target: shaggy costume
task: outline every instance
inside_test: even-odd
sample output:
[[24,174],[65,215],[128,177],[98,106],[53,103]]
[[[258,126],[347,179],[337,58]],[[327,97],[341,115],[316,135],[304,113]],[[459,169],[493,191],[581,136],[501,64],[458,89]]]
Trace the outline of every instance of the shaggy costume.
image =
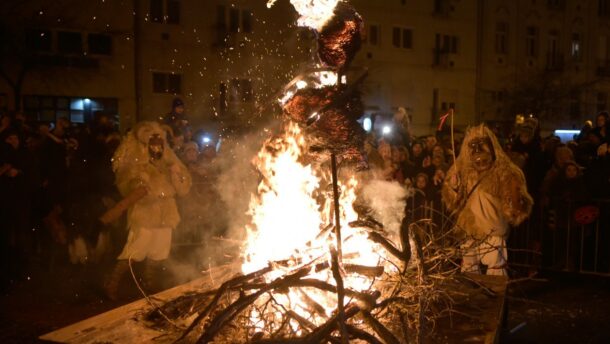
[[141,122],[126,136],[113,157],[113,167],[116,177],[116,184],[121,194],[127,198],[140,190],[144,195],[128,208],[128,224],[129,232],[127,242],[122,252],[118,257],[119,261],[106,288],[110,298],[116,298],[116,293],[121,275],[128,269],[127,259],[141,261],[148,258],[144,278],[149,283],[159,262],[166,259],[170,253],[172,230],[181,222],[175,199],[176,195],[184,195],[188,193],[192,183],[190,173],[171,149],[166,141],[168,128],[155,122]]
[[[457,225],[466,236],[466,243],[462,246],[464,250],[463,255],[462,271],[480,273],[479,267],[480,263],[487,265],[487,275],[506,275],[506,239],[510,225],[517,226],[528,217],[534,202],[527,191],[525,179],[522,172],[503,151],[494,134],[484,124],[471,129],[466,133],[459,156],[448,172],[442,190],[442,197],[449,210],[457,214]],[[485,165],[486,156],[488,160]]]

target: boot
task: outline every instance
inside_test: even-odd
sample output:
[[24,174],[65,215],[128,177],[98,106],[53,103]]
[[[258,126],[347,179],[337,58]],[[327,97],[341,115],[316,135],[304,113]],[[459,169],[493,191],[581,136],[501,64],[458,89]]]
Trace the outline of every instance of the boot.
[[122,276],[126,273],[129,268],[129,264],[127,260],[119,260],[116,264],[108,280],[104,286],[104,290],[106,295],[109,300],[116,301],[118,298],[118,290]]
[[157,280],[159,271],[162,265],[163,261],[158,261],[150,259],[147,259],[145,265],[143,275],[143,284],[144,288],[147,292],[152,294],[157,292],[159,288],[159,284]]

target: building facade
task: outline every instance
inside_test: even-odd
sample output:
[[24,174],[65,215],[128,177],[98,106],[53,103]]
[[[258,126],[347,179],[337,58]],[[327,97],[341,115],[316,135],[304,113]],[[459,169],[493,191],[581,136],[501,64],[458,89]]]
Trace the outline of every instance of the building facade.
[[517,114],[527,115],[532,113],[545,119],[552,119],[552,125],[580,129],[584,120],[593,118],[597,112],[607,110],[610,89],[609,76],[610,1],[604,0],[491,0],[481,2],[482,9],[480,51],[481,57],[478,99],[479,109],[478,115],[481,120],[492,121],[511,120]]
[[[303,69],[314,64],[315,41],[307,30],[295,27],[296,14],[288,1],[279,1],[269,10],[265,0],[100,0],[83,5],[75,0],[55,1],[26,0],[1,4],[4,33],[14,38],[13,47],[24,46],[23,52],[6,44],[1,62],[0,108],[21,109],[30,116],[46,122],[65,115],[75,122],[87,122],[98,112],[117,116],[125,129],[138,120],[158,118],[169,112],[173,98],[180,97],[185,103],[188,115],[193,123],[225,128],[239,128],[278,115],[273,106],[277,91]],[[438,123],[438,118],[451,108],[455,109],[456,126],[463,127],[479,121],[511,122],[517,114],[531,112],[560,122],[563,127],[577,126],[598,111],[606,109],[610,90],[610,0],[351,0],[366,22],[366,39],[353,65],[354,69],[369,70],[363,88],[366,115],[392,115],[400,106],[408,110],[416,134],[428,134]]]
[[399,107],[404,107],[411,117],[414,132],[418,134],[428,134],[438,123],[439,117],[451,108],[455,109],[456,125],[465,126],[474,121],[475,108],[477,53],[477,1],[400,1],[376,1],[356,0],[352,2],[364,18],[367,28],[367,38],[362,50],[354,64],[368,68],[369,72],[364,94],[367,111],[371,113],[392,114]]

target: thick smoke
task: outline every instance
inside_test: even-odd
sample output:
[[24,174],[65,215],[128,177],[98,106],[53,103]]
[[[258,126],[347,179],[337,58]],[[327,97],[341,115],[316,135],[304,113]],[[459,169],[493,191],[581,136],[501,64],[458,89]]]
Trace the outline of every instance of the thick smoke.
[[383,224],[386,229],[392,233],[397,234],[399,233],[401,222],[404,216],[404,211],[406,204],[407,190],[397,182],[393,181],[391,182],[383,180],[371,180],[364,185],[361,194],[366,204],[372,209],[374,217]]
[[202,272],[212,267],[238,261],[245,235],[245,228],[250,220],[247,213],[251,195],[256,192],[260,177],[251,161],[261,148],[265,139],[270,135],[270,129],[259,129],[235,138],[227,138],[223,141],[217,156],[212,162],[213,180],[207,180],[208,185],[198,192],[192,192],[186,197],[179,199],[182,221],[176,234],[172,261],[167,265],[178,284],[202,276]]

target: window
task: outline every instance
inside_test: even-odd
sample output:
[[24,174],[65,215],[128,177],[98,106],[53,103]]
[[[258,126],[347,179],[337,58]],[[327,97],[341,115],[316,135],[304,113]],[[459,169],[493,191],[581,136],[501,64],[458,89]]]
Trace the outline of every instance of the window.
[[440,34],[436,34],[435,39],[435,47],[436,51],[442,53],[447,54],[451,53],[452,54],[458,54],[459,39],[457,36],[445,35]]
[[251,33],[252,31],[253,17],[253,12],[250,10],[242,10],[242,31],[245,33]]
[[153,72],[153,92],[158,93],[181,94],[181,74],[163,73]]
[[459,41],[457,36],[451,36],[450,53],[455,54],[459,53],[458,52],[458,45]]
[[216,24],[219,33],[225,36],[227,32],[234,33],[251,33],[253,30],[254,17],[252,11],[248,9],[241,9],[233,7],[227,10],[227,7],[223,5],[218,5],[216,13]]
[[235,33],[239,32],[240,27],[239,22],[239,17],[240,13],[239,9],[233,8],[232,7],[229,11],[229,26],[230,32]]
[[228,110],[227,95],[228,92],[226,83],[222,82],[221,82],[219,86],[219,111],[221,116],[227,115],[226,114]]
[[57,46],[58,52],[66,54],[81,54],[83,51],[82,40],[80,32],[73,32],[59,31],[57,34]]
[[179,24],[180,20],[180,2],[177,0],[167,0],[166,5],[166,22],[170,24]]
[[249,102],[253,101],[253,93],[252,84],[250,80],[246,79],[241,79],[235,78],[230,81],[229,88],[229,102]]
[[88,52],[92,54],[105,55],[111,55],[112,51],[112,39],[109,35],[101,34],[88,34]]
[[598,0],[598,15],[601,17],[606,17],[610,16],[610,0]]
[[547,8],[551,9],[552,10],[563,10],[565,7],[565,0],[547,0]]
[[509,25],[505,22],[499,22],[496,24],[495,43],[495,52],[498,54],[508,54],[508,31]]
[[572,120],[578,119],[580,117],[581,105],[580,98],[580,94],[577,92],[573,92],[570,96],[569,107],[569,115]]
[[180,4],[179,0],[150,0],[150,13],[149,13],[151,21],[157,23],[178,24],[180,20]]
[[412,47],[412,33],[411,29],[402,29],[402,47],[406,49],[411,49]]
[[394,47],[400,47],[401,41],[401,29],[396,27],[394,27],[393,30],[392,39],[392,43]]
[[604,111],[608,110],[607,109],[608,94],[605,92],[598,92],[597,97],[597,112]]
[[226,7],[223,5],[219,5],[217,6],[216,19],[217,27],[221,28],[226,29],[226,14],[225,16],[226,11]]
[[570,52],[571,50],[571,56],[574,61],[581,61],[582,59],[582,46],[583,38],[581,33],[572,33],[572,38]]
[[547,44],[547,68],[556,68],[560,66],[561,62],[561,57],[559,49],[559,35],[557,31],[551,31],[549,34]]
[[63,117],[74,123],[84,123],[93,118],[96,113],[100,113],[114,116],[118,116],[118,100],[115,98],[95,98],[77,97],[55,96],[45,96],[29,95],[24,97],[24,111],[27,115],[40,121],[51,122]]
[[368,42],[370,45],[377,46],[379,45],[380,31],[379,25],[371,25],[369,26],[368,35]]
[[449,14],[450,10],[451,10],[450,1],[448,0],[434,0],[434,13],[438,15],[445,15]]
[[538,52],[538,31],[537,27],[532,26],[528,26],[526,29],[526,56],[531,57],[536,57]]
[[163,5],[163,0],[150,0],[150,17],[151,21],[158,23],[163,23],[164,12]]
[[41,52],[47,52],[51,51],[52,47],[52,35],[50,30],[28,30],[26,33],[26,44],[28,48],[32,51]]

